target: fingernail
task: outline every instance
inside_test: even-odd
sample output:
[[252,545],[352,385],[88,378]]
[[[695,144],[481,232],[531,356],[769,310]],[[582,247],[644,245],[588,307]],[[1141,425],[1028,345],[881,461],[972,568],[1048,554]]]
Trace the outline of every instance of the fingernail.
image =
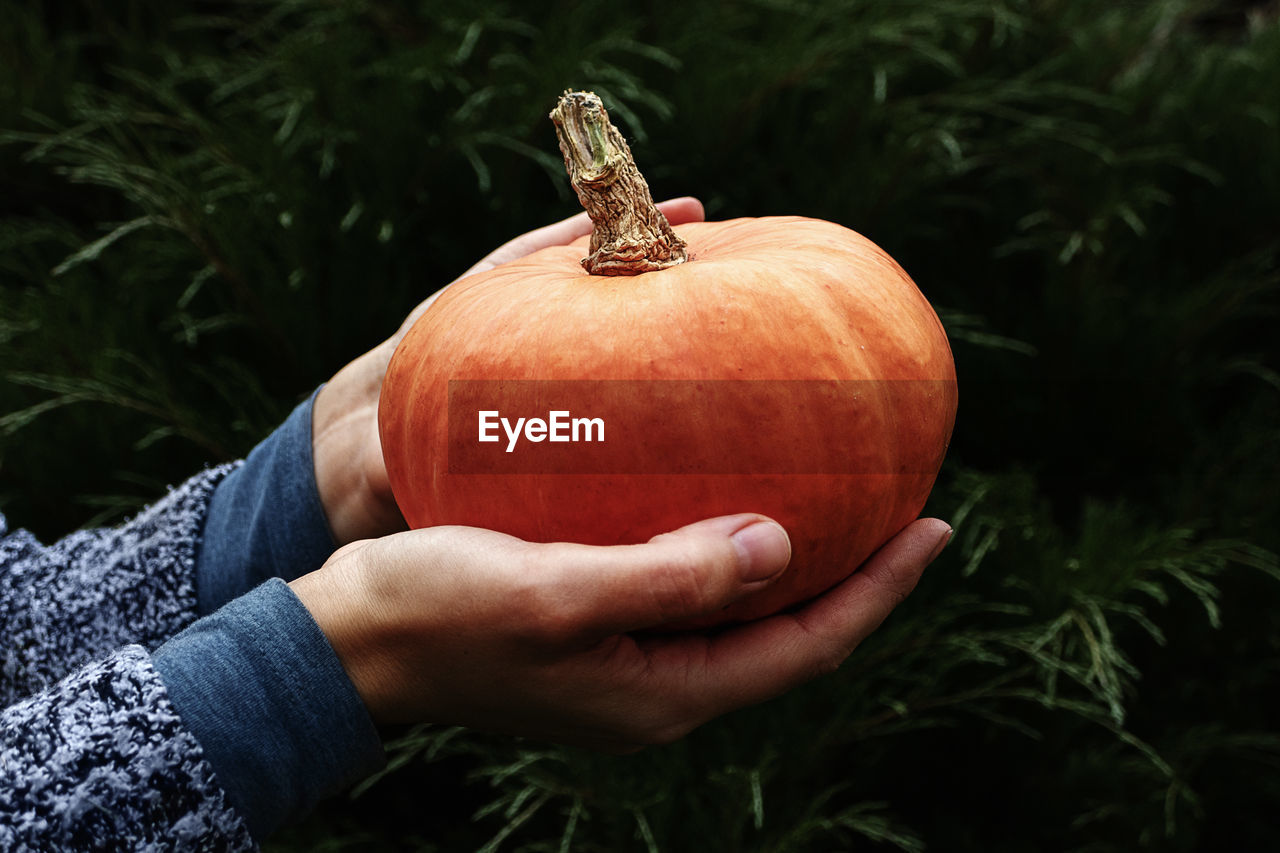
[[950,528],[940,537],[938,542],[935,546],[929,558],[930,563],[939,556],[948,544],[954,532],[953,528]]
[[731,537],[739,552],[741,578],[745,583],[761,581],[775,576],[785,568],[791,556],[791,544],[785,530],[774,521],[757,521],[735,532]]

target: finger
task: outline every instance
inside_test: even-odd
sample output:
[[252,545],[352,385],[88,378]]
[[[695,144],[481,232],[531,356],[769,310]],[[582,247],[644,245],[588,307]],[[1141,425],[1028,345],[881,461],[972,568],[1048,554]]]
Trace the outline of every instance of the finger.
[[[460,275],[457,280],[489,270],[547,247],[568,244],[591,233],[593,225],[586,211],[558,222],[539,228],[508,241]],[[679,197],[658,203],[658,208],[673,226],[705,220],[705,211],[702,202],[694,197]],[[442,288],[414,308],[390,340],[391,349],[395,346],[413,324],[447,288]]]
[[679,225],[691,222],[700,222],[705,220],[705,211],[702,202],[694,197],[681,197],[661,202],[656,205],[673,226]]
[[[581,237],[592,234],[593,224],[585,211],[559,222],[536,229],[512,240],[498,250],[505,254],[520,252],[505,260],[514,259],[549,246],[566,245]],[[695,197],[679,197],[660,202],[656,205],[672,225],[704,220],[705,214],[702,202]]]
[[[593,225],[586,211],[571,217],[526,233],[504,244],[464,273],[462,277],[487,270],[547,247],[565,245],[592,233]],[[692,197],[681,197],[661,202],[657,206],[672,225],[704,220],[705,214],[701,201]]]
[[794,615],[812,635],[828,638],[846,658],[854,647],[874,631],[914,589],[925,569],[936,557],[949,540],[952,531],[949,525],[939,519],[921,519],[911,524],[892,539],[852,576],[829,593]]
[[768,584],[781,573],[790,559],[791,547],[785,532],[776,522],[757,514],[741,514],[702,521],[655,537],[646,544],[604,547],[559,543],[536,546],[525,553],[537,565],[522,567],[536,577],[553,578],[554,601],[547,604],[560,614],[555,622],[564,638],[592,639],[649,628],[718,611],[746,593]]
[[[457,280],[489,270],[547,247],[568,244],[591,233],[593,225],[586,211],[558,222],[539,228],[515,238],[499,247],[459,276]],[[703,221],[706,216],[702,202],[695,197],[679,197],[656,204],[672,225]],[[443,288],[416,306],[391,340],[393,345],[398,342],[412,325],[446,289]]]
[[507,242],[492,252],[459,277],[462,278],[491,269],[502,264],[521,258],[538,250],[552,246],[565,245],[583,236],[590,234],[593,226],[586,211],[552,224],[530,231]]
[[835,670],[914,588],[926,566],[940,553],[950,536],[950,526],[938,519],[922,519],[912,523],[883,547],[846,581],[794,613],[781,614],[735,628],[713,637],[687,637],[665,641],[661,639],[646,640],[651,674],[670,683],[654,684],[655,690],[684,691],[696,684],[703,700],[706,719],[735,708],[767,700],[815,677]]
[[[567,244],[580,237],[591,233],[592,223],[585,211],[574,216],[526,233],[509,241],[493,251],[459,276],[455,282],[475,274],[487,271],[503,264],[526,256],[543,248]],[[441,289],[415,307],[410,313],[393,338],[396,343],[445,291],[447,287]]]
[[555,223],[541,227],[518,237],[504,245],[516,258],[550,246],[565,245],[592,232],[593,225],[587,213],[584,211]]

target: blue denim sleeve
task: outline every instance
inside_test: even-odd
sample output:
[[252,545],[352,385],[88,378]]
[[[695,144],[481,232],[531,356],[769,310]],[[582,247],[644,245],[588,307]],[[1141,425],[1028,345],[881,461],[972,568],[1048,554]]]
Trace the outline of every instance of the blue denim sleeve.
[[196,566],[196,585],[199,613],[207,614],[273,576],[289,581],[318,568],[337,549],[315,483],[311,433],[314,395],[298,406],[281,426],[253,450],[242,465],[220,482],[211,500]]
[[196,565],[196,589],[199,612],[206,615],[156,650],[154,661],[178,712],[202,746],[214,772],[257,840],[311,809],[319,801],[376,770],[384,760],[380,740],[364,706],[323,633],[285,582],[320,567],[336,548],[316,487],[311,442],[313,395],[219,484],[211,499]]
[[274,578],[189,626],[155,651],[152,660],[180,717],[197,739],[217,778],[256,841],[310,811],[321,799],[333,795],[382,767],[384,760],[380,739],[367,711],[322,631],[285,582]]

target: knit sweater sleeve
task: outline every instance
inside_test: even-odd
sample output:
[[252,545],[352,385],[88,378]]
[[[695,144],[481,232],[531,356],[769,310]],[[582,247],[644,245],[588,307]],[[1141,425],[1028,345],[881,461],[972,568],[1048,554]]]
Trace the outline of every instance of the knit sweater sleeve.
[[5,709],[0,716],[0,851],[240,851],[257,849],[242,819],[229,804],[199,746],[174,709],[145,649],[131,645],[73,674],[51,688]]
[[199,474],[120,528],[79,532],[46,547],[25,531],[11,531],[0,517],[0,674],[0,850],[252,850],[255,846],[240,815],[232,808],[200,746],[175,709],[147,651],[193,622],[197,615],[193,568],[209,497],[230,466]]
[[27,530],[9,531],[4,517],[0,514],[0,634],[6,638],[0,649],[0,704],[7,705],[53,685],[72,672],[131,643],[153,649],[198,618],[195,566],[203,523],[215,487],[235,467],[234,463],[198,474],[119,528],[78,531],[50,546],[41,545]]

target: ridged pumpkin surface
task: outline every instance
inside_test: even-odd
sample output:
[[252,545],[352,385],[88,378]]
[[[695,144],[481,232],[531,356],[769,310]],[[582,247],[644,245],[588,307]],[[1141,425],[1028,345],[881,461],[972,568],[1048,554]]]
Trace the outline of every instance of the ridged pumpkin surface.
[[[681,265],[632,277],[589,276],[580,265],[585,242],[546,250],[456,283],[418,320],[396,350],[384,382],[379,417],[384,456],[397,502],[412,527],[454,524],[489,528],[530,540],[610,544],[635,543],[699,519],[738,512],[762,512],[783,524],[792,538],[793,559],[784,577],[770,589],[734,604],[716,622],[755,618],[811,597],[843,580],[883,543],[920,514],[951,436],[958,398],[949,343],[934,311],[901,267],[869,240],[840,225],[801,217],[775,217],[678,226],[692,259]],[[476,442],[477,412],[463,407],[467,389],[496,392],[512,416],[542,416],[563,406],[555,393],[573,395],[577,414],[603,416],[605,443],[594,445],[519,443],[522,460],[505,452],[508,437],[482,447]]]

